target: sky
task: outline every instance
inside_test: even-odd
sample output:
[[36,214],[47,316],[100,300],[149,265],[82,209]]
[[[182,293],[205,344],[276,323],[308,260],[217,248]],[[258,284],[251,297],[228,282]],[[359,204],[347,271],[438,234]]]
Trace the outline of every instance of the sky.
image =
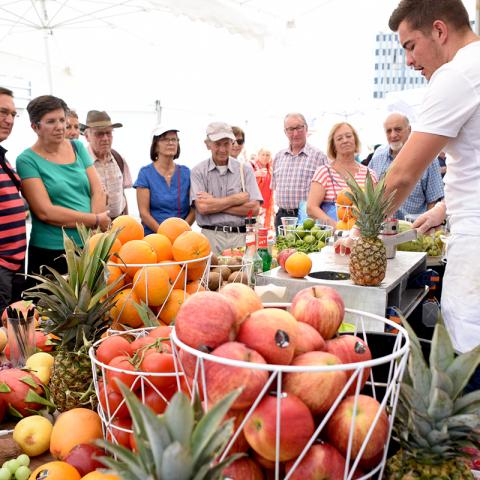
[[[383,141],[382,118],[386,113],[386,104],[372,101],[372,84],[376,33],[388,30],[388,19],[398,0],[295,0],[245,0],[245,13],[249,18],[264,19],[262,7],[277,8],[269,26],[270,34],[262,42],[183,16],[164,14],[121,17],[114,20],[117,28],[89,29],[82,28],[57,31],[49,39],[55,94],[65,99],[70,106],[76,108],[82,121],[90,109],[107,110],[115,121],[124,122],[124,127],[115,132],[115,145],[132,164],[134,173],[148,161],[150,132],[161,116],[155,110],[155,100],[162,104],[161,121],[177,124],[181,134],[183,163],[192,166],[208,156],[203,143],[205,127],[212,120],[223,120],[244,128],[247,136],[246,148],[250,154],[264,146],[274,151],[285,147],[286,139],[283,133],[283,116],[290,111],[301,111],[315,124],[310,141],[324,151],[328,131],[334,122],[347,118],[359,130],[365,156],[372,145]],[[44,40],[37,31],[19,35],[0,35],[0,61],[3,75],[32,81],[32,96],[48,93],[44,63]],[[9,142],[13,156],[34,142],[26,114],[22,114]],[[295,20],[295,28],[286,28],[283,14],[292,8],[288,16]],[[202,0],[203,13],[218,0]],[[475,0],[465,0],[473,19]]]

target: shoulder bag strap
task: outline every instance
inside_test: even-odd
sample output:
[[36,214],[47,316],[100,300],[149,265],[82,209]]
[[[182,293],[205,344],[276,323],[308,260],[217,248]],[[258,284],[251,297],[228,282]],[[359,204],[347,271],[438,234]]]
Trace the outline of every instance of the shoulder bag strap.
[[241,180],[242,192],[244,192],[246,191],[245,184],[244,167],[244,164],[240,162],[240,174]]
[[182,218],[181,215],[181,197],[180,199],[181,193],[180,194],[181,184],[181,169],[177,166],[175,166],[175,170],[177,174],[177,204],[178,218]]
[[119,167],[122,174],[123,176],[124,170],[124,161],[122,157],[116,150],[112,149],[111,151],[112,155],[114,158]]
[[331,171],[328,165],[327,168],[330,178],[334,192],[336,198],[337,194],[337,190],[335,186],[336,183],[334,179]]

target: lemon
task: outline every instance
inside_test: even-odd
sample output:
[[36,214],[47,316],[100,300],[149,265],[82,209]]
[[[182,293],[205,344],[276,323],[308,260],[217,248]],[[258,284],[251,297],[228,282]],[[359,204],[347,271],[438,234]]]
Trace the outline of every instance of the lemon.
[[44,352],[37,352],[29,357],[26,362],[26,367],[30,369],[33,374],[36,375],[41,382],[46,385],[49,382],[52,372],[54,360],[54,357],[48,353]]

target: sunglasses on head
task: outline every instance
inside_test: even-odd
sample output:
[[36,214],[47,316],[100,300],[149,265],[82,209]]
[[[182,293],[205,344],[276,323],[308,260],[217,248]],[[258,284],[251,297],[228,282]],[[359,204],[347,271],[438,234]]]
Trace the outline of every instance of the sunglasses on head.
[[244,143],[244,139],[240,138],[238,138],[237,137],[236,142],[239,145],[243,145]]

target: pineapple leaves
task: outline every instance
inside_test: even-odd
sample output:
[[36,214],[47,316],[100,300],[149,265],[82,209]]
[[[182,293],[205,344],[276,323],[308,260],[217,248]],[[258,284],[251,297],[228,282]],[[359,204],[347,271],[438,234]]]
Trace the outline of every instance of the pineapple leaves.
[[428,414],[435,420],[440,420],[451,415],[453,411],[453,402],[447,392],[438,388],[434,388],[430,400],[430,404],[428,408]]
[[480,415],[480,390],[476,390],[465,395],[457,399],[454,404],[454,414],[467,413],[472,413]]
[[117,458],[117,461],[109,457],[100,457],[100,461],[106,466],[118,473],[121,474],[121,478],[127,480],[145,480],[146,474],[141,465],[139,457],[130,450],[125,447],[103,440],[96,440],[94,443],[104,449]]
[[191,453],[188,447],[186,447],[177,441],[175,441],[168,446],[165,450],[161,466],[159,478],[166,480],[190,480],[193,473],[193,462]]
[[480,346],[477,347],[468,352],[458,355],[447,369],[447,373],[453,381],[453,389],[452,398],[456,398],[460,395],[467,384],[470,378],[480,363]]
[[218,403],[199,421],[194,430],[192,437],[192,449],[195,466],[207,446],[222,422],[226,413],[240,393],[242,389],[236,389],[226,396]]
[[185,395],[175,394],[170,402],[169,407],[164,414],[163,419],[172,439],[178,442],[185,447],[189,447],[190,443],[190,439],[194,428],[195,421],[193,412],[189,402]]
[[[432,346],[429,360],[431,367],[445,372],[454,360],[455,354],[451,340],[445,326],[440,323],[438,323],[435,328],[432,340]],[[436,344],[442,347],[440,348],[435,348]]]

